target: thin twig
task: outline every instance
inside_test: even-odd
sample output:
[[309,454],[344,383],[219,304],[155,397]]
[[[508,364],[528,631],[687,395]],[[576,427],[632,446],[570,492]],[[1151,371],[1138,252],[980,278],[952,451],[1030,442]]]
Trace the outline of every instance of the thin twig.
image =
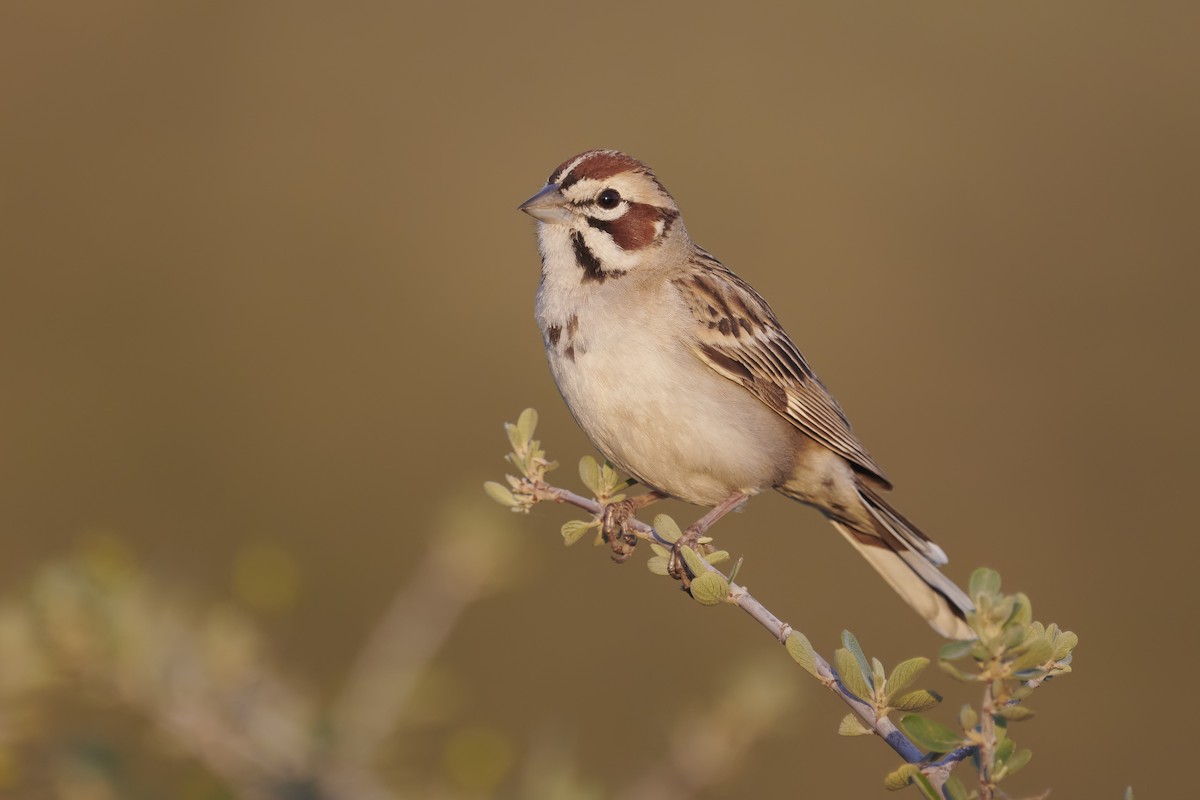
[[[887,716],[877,717],[873,707],[848,691],[829,662],[814,651],[815,667],[820,681],[850,707],[856,716],[908,763],[920,763],[928,758]],[[778,618],[743,587],[730,582],[730,600],[770,632],[777,643],[785,644],[792,627]],[[600,503],[567,490],[540,482],[527,481],[522,489],[536,501],[546,500],[573,505],[598,517],[604,511]],[[641,539],[669,545],[652,527],[636,519],[630,519],[625,526]],[[970,748],[960,748],[926,768],[933,773],[948,772],[947,766],[962,760],[974,751]],[[706,564],[708,571],[719,572],[713,565]]]
[[979,764],[980,792],[980,800],[992,800],[994,787],[992,771],[995,756],[996,738],[994,714],[996,710],[992,681],[988,681],[985,687],[983,701],[981,707],[981,734],[982,740]]

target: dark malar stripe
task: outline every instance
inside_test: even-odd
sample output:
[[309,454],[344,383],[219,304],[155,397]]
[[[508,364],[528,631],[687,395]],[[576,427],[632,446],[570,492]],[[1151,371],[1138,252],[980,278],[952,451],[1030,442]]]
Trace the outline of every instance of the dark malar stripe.
[[580,231],[573,231],[571,235],[572,245],[577,263],[584,273],[583,280],[602,283],[607,277],[601,267],[600,262],[587,246]]

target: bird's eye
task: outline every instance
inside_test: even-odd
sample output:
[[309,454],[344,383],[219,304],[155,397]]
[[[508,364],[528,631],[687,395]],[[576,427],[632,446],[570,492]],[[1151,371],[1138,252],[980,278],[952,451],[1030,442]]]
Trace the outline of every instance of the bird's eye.
[[600,193],[597,199],[597,203],[601,208],[609,210],[616,208],[621,203],[621,196],[615,189],[607,188]]

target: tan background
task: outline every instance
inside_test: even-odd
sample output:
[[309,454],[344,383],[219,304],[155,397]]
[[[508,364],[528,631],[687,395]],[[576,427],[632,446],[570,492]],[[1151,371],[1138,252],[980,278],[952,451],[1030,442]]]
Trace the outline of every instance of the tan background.
[[[1077,673],[1044,691],[1019,739],[1037,754],[1013,789],[1065,797],[1180,797],[1192,786],[1195,575],[1197,213],[1200,209],[1200,14],[1187,2],[671,4],[618,3],[418,8],[402,4],[114,3],[5,4],[0,20],[0,573],[7,594],[82,534],[103,529],[124,539],[152,569],[203,598],[229,595],[229,565],[245,542],[268,541],[291,552],[303,578],[297,605],[263,621],[287,669],[329,692],[448,504],[474,501],[481,481],[503,474],[501,423],[529,404],[543,411],[543,439],[568,468],[588,449],[551,385],[530,311],[538,273],[531,222],[514,210],[561,160],[590,146],[620,147],[648,161],[679,200],[693,236],[763,291],[899,487],[895,502],[943,544],[956,579],[985,563],[1034,596],[1035,614],[1078,631]],[[611,788],[656,756],[673,721],[748,656],[784,654],[737,612],[699,610],[635,564],[615,569],[598,550],[561,548],[557,531],[567,512],[544,508],[506,534],[523,565],[509,588],[466,616],[440,658],[465,697],[459,720],[505,732],[518,747],[548,729],[571,741],[584,774]],[[827,653],[847,626],[886,661],[935,650],[936,641],[814,513],[773,495],[719,527],[719,543],[745,558],[744,581]],[[804,695],[792,714],[708,797],[877,796],[894,759],[880,743],[835,736],[842,708],[796,671]],[[972,696],[934,674],[952,709]],[[432,732],[417,755],[441,746]]]

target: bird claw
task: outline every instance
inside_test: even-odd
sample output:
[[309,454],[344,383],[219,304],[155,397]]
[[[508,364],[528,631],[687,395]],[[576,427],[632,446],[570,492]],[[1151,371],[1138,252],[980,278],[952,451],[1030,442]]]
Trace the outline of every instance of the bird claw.
[[605,504],[601,514],[601,531],[603,540],[608,543],[613,552],[612,558],[615,563],[623,563],[632,555],[637,543],[637,537],[627,529],[627,524],[637,511],[639,505],[628,499]]
[[667,567],[668,575],[682,583],[685,589],[689,586],[694,576],[690,574],[682,555],[683,547],[689,547],[702,555],[707,555],[715,550],[709,542],[701,542],[703,531],[696,524],[686,529],[681,537],[673,543]]

